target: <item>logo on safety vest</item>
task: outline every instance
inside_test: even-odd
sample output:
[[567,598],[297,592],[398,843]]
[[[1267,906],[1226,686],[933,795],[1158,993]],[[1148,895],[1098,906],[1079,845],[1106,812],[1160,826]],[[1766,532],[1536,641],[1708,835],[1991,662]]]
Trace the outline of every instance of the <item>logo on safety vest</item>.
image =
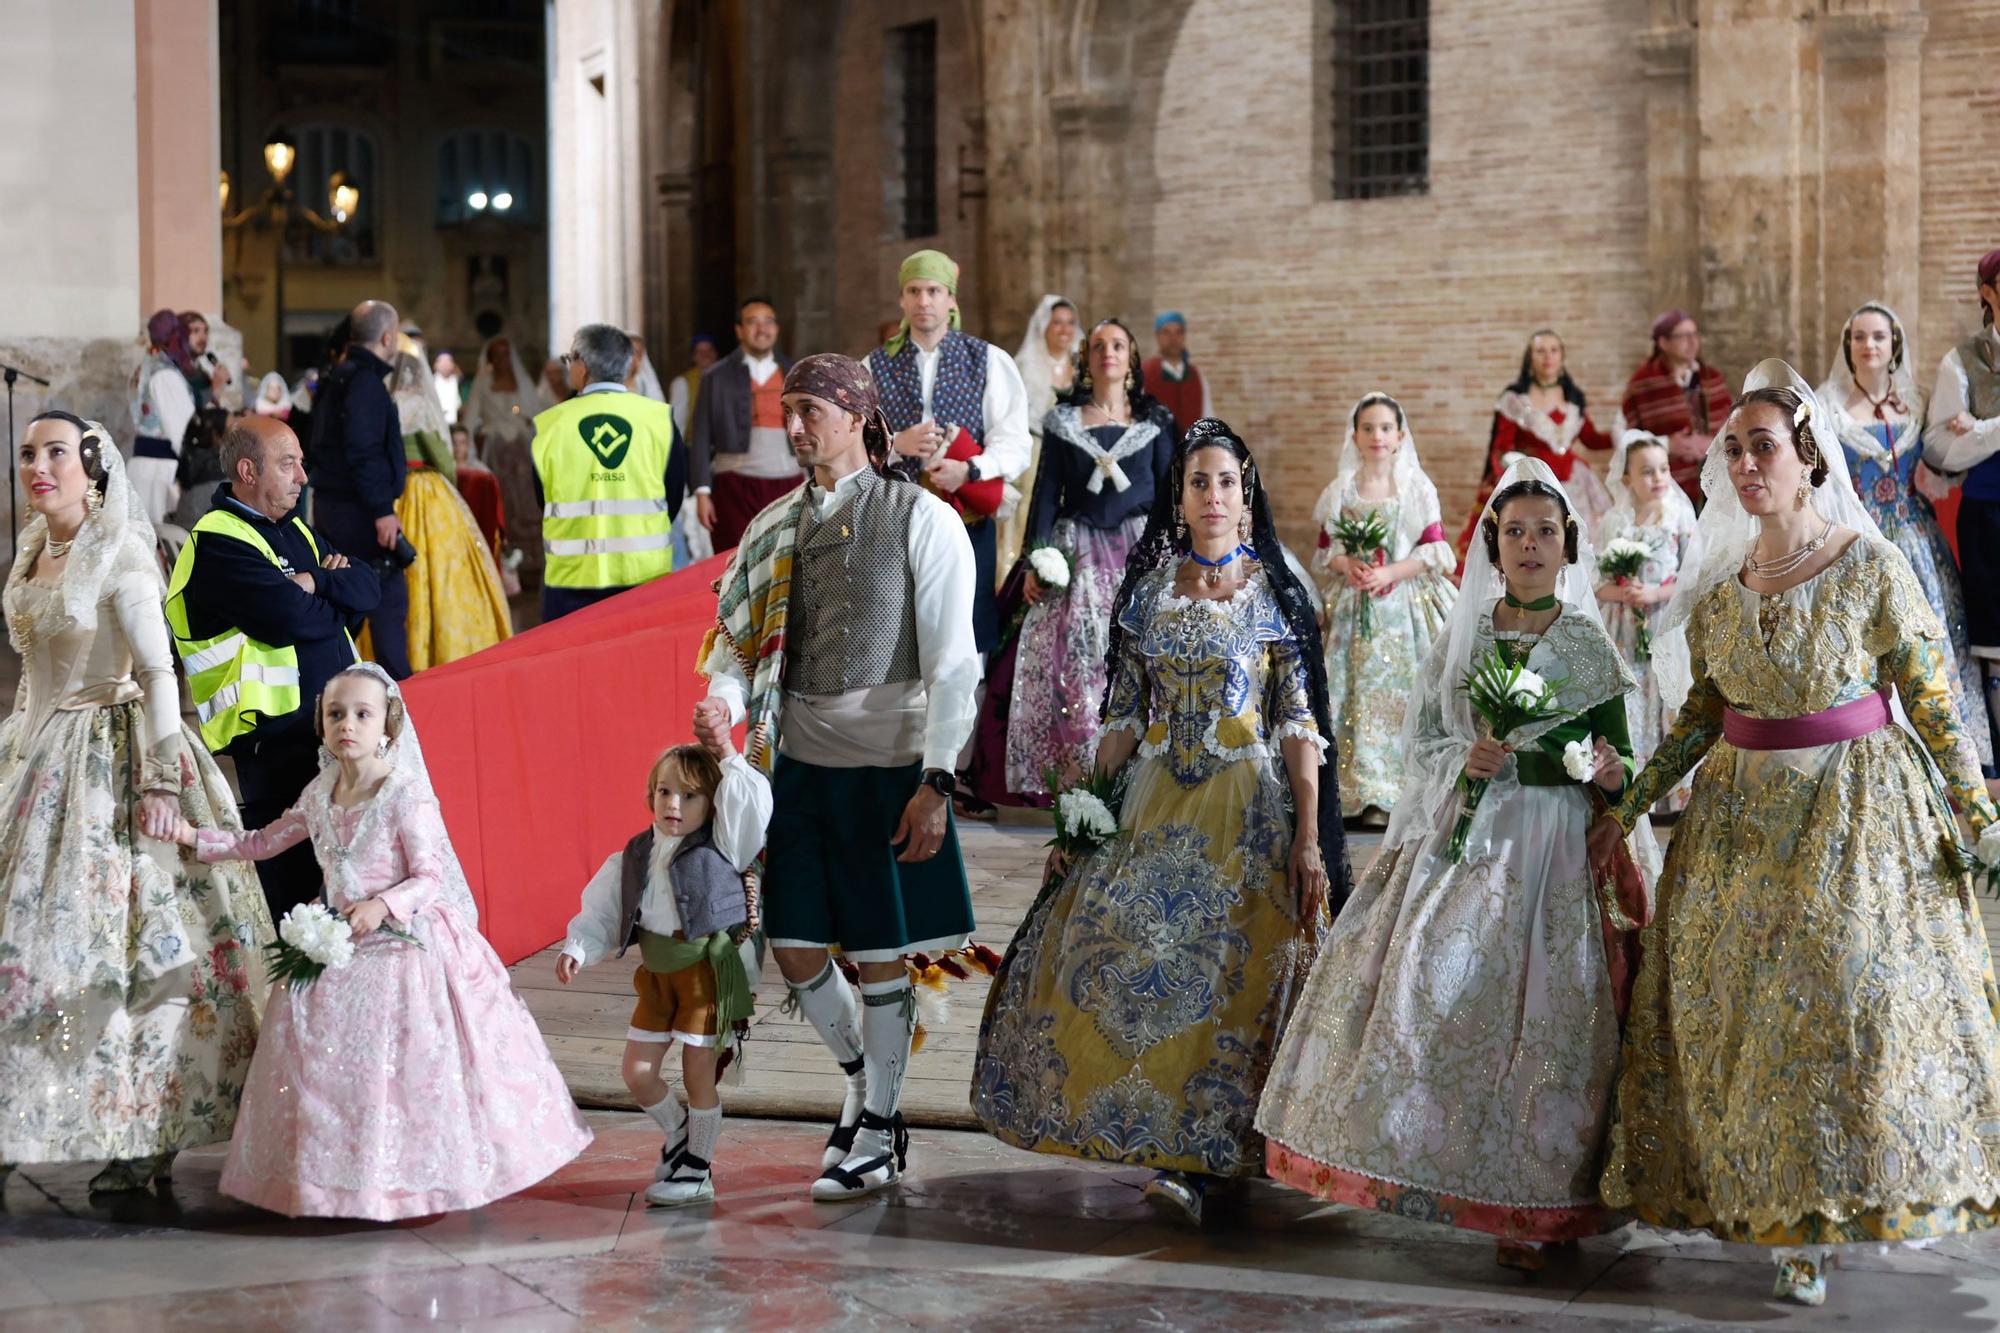
[[632,443],[631,427],[624,418],[612,415],[599,414],[582,418],[577,427],[582,439],[606,469],[615,469],[622,463]]

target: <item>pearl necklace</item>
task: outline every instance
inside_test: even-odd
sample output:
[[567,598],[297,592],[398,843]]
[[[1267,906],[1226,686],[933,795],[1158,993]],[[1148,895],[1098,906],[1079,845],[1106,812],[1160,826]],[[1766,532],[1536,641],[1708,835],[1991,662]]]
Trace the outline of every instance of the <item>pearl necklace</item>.
[[1781,580],[1801,567],[1826,544],[1833,527],[1831,521],[1822,519],[1824,526],[1817,536],[1791,551],[1766,561],[1757,560],[1753,551],[1746,556],[1745,567],[1755,577],[1770,580]]
[[78,537],[74,536],[70,539],[65,541],[58,541],[52,538],[46,540],[45,545],[46,554],[52,559],[64,559],[69,553]]

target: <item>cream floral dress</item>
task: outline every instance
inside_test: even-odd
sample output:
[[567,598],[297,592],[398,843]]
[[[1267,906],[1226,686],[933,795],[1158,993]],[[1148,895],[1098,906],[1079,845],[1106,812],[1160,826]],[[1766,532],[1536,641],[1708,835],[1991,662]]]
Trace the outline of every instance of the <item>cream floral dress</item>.
[[141,839],[135,824],[141,798],[149,789],[178,791],[181,817],[201,827],[240,828],[231,794],[212,758],[180,720],[158,569],[150,548],[134,540],[93,548],[80,541],[63,577],[78,577],[80,560],[109,560],[92,627],[80,624],[60,585],[28,582],[46,537],[39,517],[26,531],[3,597],[10,639],[23,658],[24,675],[13,712],[0,729],[0,1111],[0,1164],[141,1158],[228,1139],[258,1030],[262,946],[272,938],[270,918],[254,874],[245,867],[204,867],[174,847]]

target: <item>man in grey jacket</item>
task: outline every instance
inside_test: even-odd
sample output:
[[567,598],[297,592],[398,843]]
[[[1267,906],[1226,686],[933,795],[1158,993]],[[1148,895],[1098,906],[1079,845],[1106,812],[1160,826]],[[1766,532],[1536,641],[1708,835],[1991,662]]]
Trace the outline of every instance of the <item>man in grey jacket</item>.
[[740,304],[736,326],[737,348],[705,372],[695,399],[690,438],[690,478],[696,498],[697,518],[709,530],[717,552],[736,547],[747,524],[766,506],[799,487],[804,478],[786,438],[781,401],[782,379],[791,362],[775,352],[780,330],[774,305],[764,297],[750,297]]

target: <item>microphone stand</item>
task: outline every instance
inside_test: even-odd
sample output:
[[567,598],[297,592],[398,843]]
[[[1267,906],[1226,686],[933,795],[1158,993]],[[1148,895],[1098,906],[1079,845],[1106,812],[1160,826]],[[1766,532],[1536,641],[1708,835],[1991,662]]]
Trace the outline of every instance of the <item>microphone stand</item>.
[[[0,363],[0,379],[4,379],[7,398],[7,437],[9,448],[16,444],[15,407],[15,386],[18,379],[26,379],[45,388],[50,387],[50,381],[4,363]],[[10,553],[18,544],[18,501],[16,487],[10,483]]]

